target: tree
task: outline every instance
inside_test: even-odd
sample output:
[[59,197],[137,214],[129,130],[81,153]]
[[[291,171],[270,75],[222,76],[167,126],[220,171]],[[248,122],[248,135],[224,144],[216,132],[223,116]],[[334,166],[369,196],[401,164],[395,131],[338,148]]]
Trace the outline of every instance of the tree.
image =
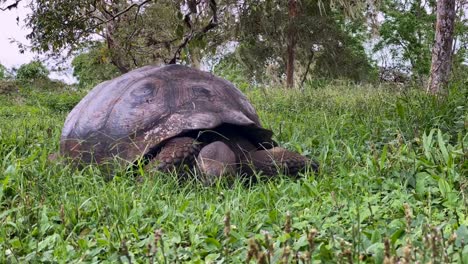
[[0,80],[2,80],[6,79],[7,75],[7,71],[6,67],[1,64],[0,65]]
[[49,71],[40,61],[32,61],[32,62],[25,64],[21,65],[16,72],[16,79],[20,80],[21,81],[32,82],[38,80],[44,80],[48,79]]
[[435,19],[433,12],[435,8],[434,4],[430,1],[414,0],[387,0],[382,2],[380,9],[383,15],[384,20],[379,30],[380,40],[374,48],[374,52],[389,51],[391,55],[389,62],[391,68],[397,68],[401,71],[411,73],[414,79],[421,82],[426,78],[429,73],[430,65],[430,50],[433,44],[434,34],[433,26]]
[[4,0],[0,0],[0,11],[4,11],[11,10],[15,8],[17,8],[18,4],[22,1],[20,0],[16,0],[9,2],[11,1]]
[[[388,59],[382,56],[380,60],[385,63],[384,67],[389,70],[397,69],[398,71],[408,73],[413,80],[417,81],[426,88],[427,82],[430,72],[432,55],[431,53],[434,43],[436,19],[436,1],[408,0],[386,0],[381,2],[380,11],[383,16],[383,21],[379,29],[379,42],[374,47],[375,55],[389,55]],[[466,58],[468,43],[468,25],[466,20],[468,1],[464,0],[455,0],[455,8],[456,12],[455,21],[455,31],[453,32],[452,61],[453,68],[462,71]]]
[[[344,15],[344,11],[332,8],[329,1],[325,5],[321,1],[309,0],[288,2],[276,0],[248,0],[238,7],[239,21],[234,39],[238,44],[234,55],[241,64],[245,75],[257,82],[263,83],[272,81],[276,83],[286,81],[286,86],[292,87],[295,80],[302,82],[312,73],[325,74],[329,77],[342,77],[360,81],[372,67],[367,58],[362,45],[362,39],[363,21],[358,19],[354,21]],[[326,73],[316,66],[320,63],[326,66]],[[333,63],[338,60],[344,64]]]
[[450,74],[452,59],[453,36],[455,17],[455,0],[437,0],[437,17],[435,39],[434,45],[432,51],[432,60],[429,84],[426,91],[436,95],[442,93],[447,86]]
[[72,62],[73,71],[73,75],[78,79],[80,88],[85,88],[92,87],[101,82],[111,79],[119,74],[119,70],[117,68],[114,64],[110,63],[109,59],[108,50],[102,42],[97,42],[86,52],[84,52],[75,57]]
[[31,3],[32,14],[26,18],[26,25],[32,30],[26,37],[31,41],[33,50],[51,55],[60,54],[64,51],[74,54],[80,52],[98,38],[104,41],[109,52],[110,61],[123,73],[140,66],[152,63],[175,63],[184,59],[184,50],[193,41],[201,42],[209,31],[216,27],[218,23],[218,8],[215,0],[202,1],[190,0],[161,0],[157,1],[145,0],[117,0],[105,1],[85,0],[81,1],[67,0],[36,0]]
[[295,50],[297,41],[295,20],[297,16],[297,4],[296,0],[288,0],[288,19],[287,40],[287,54],[286,77],[287,88],[294,88],[294,72]]
[[[226,0],[222,1],[208,0],[129,0],[96,1],[92,0],[75,1],[69,0],[37,0],[31,3],[32,14],[26,19],[26,24],[31,30],[29,36],[33,50],[51,55],[67,53],[75,54],[88,50],[88,45],[98,39],[104,41],[109,61],[117,67],[121,73],[143,65],[182,62],[199,68],[202,60],[213,53],[219,52],[218,47],[225,47],[234,41],[240,48],[241,58],[249,55],[241,50],[248,50],[252,54],[255,49],[261,49],[256,37],[264,38],[263,43],[273,41],[273,44],[267,43],[264,52],[271,52],[271,56],[260,55],[260,62],[253,73],[262,72],[266,61],[278,65],[282,75],[286,73],[289,86],[293,86],[295,80],[299,74],[307,76],[298,65],[311,65],[310,61],[319,59],[321,55],[334,50],[333,54],[342,55],[349,51],[345,45],[336,45],[337,41],[344,44],[345,34],[339,33],[343,24],[338,25],[336,21],[336,13],[347,13],[366,2],[362,0],[351,3],[340,0],[292,0],[286,4],[278,0],[248,0],[244,1]],[[332,36],[327,36],[327,29],[331,29]],[[250,22],[259,23],[250,28]],[[329,44],[333,36],[339,36]],[[332,4],[337,7],[333,11]],[[263,21],[264,16],[269,19]],[[312,26],[314,30],[307,29]]]
[[11,80],[15,78],[14,71],[14,69],[10,69],[6,67],[0,63],[0,80]]
[[[59,53],[60,58],[64,51],[71,55],[89,51],[89,45],[97,40],[104,42],[108,61],[122,73],[146,64],[178,63],[186,63],[200,68],[202,60],[215,53],[222,53],[218,48],[229,47],[232,43],[239,48],[239,56],[245,65],[256,65],[251,73],[258,76],[264,71],[268,63],[278,68],[278,77],[282,80],[285,73],[288,85],[292,87],[300,75],[302,80],[312,72],[308,69],[317,61],[331,58],[326,53],[342,56],[348,54],[355,57],[364,53],[354,51],[357,46],[349,49],[348,40],[354,37],[342,31],[350,23],[342,18],[336,18],[338,13],[344,14],[351,10],[361,10],[357,6],[362,6],[365,0],[349,2],[340,0],[291,0],[286,4],[278,0],[247,0],[243,1],[227,0],[222,1],[208,0],[116,0],[104,1],[84,0],[80,1],[64,0],[36,0],[31,3],[32,14],[26,19],[26,25],[32,30],[28,36],[34,51],[45,53],[53,57]],[[338,64],[334,66],[329,62],[328,67],[342,73]],[[369,66],[368,62],[363,59],[359,65]],[[336,8],[331,7],[334,3]]]

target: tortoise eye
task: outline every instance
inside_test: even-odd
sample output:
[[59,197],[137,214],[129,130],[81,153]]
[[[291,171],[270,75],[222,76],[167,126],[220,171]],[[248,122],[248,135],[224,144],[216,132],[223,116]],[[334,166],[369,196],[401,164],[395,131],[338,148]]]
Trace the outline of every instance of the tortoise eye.
[[135,96],[135,98],[141,97],[145,97],[149,95],[152,95],[155,90],[155,88],[154,84],[147,82],[135,89],[131,92],[131,96]]
[[199,98],[208,98],[212,96],[212,95],[211,91],[201,86],[193,86],[192,89],[194,97]]

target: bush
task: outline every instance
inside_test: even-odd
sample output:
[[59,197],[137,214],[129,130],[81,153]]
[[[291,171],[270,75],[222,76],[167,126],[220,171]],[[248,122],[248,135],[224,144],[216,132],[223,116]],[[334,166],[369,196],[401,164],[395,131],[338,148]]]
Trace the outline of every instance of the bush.
[[214,74],[223,78],[231,82],[238,88],[244,92],[248,90],[252,86],[250,80],[243,75],[243,69],[238,64],[233,54],[226,56],[218,62],[214,68]]
[[110,63],[109,59],[109,55],[107,49],[100,43],[99,43],[88,51],[80,54],[74,58],[72,62],[73,70],[73,74],[79,81],[79,88],[89,88],[94,86],[102,82],[113,78],[119,75],[120,73],[116,67]]
[[7,74],[6,67],[1,64],[0,65],[0,80],[4,80],[6,78]]
[[80,101],[83,96],[81,93],[66,91],[68,92],[48,92],[48,93],[32,91],[27,95],[29,100],[28,99],[30,105],[39,105],[50,109],[55,112],[67,112],[72,110],[76,104]]
[[52,110],[58,112],[68,112],[72,110],[79,102],[82,98],[83,97],[79,94],[73,93],[64,93],[60,94],[55,94],[54,96],[46,98],[45,102],[47,107]]
[[28,84],[27,84],[31,89],[43,91],[43,90],[48,91],[55,91],[53,92],[60,91],[70,90],[71,86],[59,80],[51,80],[47,78],[48,79],[38,79]]
[[9,95],[15,93],[16,93],[20,90],[19,89],[16,82],[15,81],[3,80],[0,77],[0,95]]
[[48,79],[49,71],[40,61],[33,61],[29,63],[21,65],[19,69],[17,71],[16,78],[22,82],[27,81],[25,82],[30,82],[41,79]]

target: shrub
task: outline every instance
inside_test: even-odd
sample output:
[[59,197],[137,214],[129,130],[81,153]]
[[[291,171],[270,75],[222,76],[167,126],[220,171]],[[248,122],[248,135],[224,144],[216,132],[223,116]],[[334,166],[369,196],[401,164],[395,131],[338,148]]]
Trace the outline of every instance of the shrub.
[[28,94],[29,104],[34,105],[38,104],[51,110],[55,112],[66,112],[71,111],[76,104],[80,101],[83,96],[81,93],[66,91],[68,92],[50,92],[46,93],[42,92],[32,92]]
[[33,61],[29,63],[21,65],[19,69],[17,71],[16,78],[21,81],[31,82],[36,80],[43,79],[48,79],[49,71],[40,61]]
[[9,95],[15,93],[19,92],[17,91],[19,90],[17,85],[16,82],[7,80],[2,80],[0,77],[0,95]]
[[94,86],[102,82],[113,78],[119,75],[119,71],[114,65],[110,63],[108,53],[105,47],[100,43],[99,43],[88,51],[80,54],[74,58],[72,62],[73,70],[73,74],[79,81],[79,88],[89,88]]
[[4,67],[1,63],[0,66],[0,80],[2,80],[6,78],[7,74],[7,72],[5,66]]

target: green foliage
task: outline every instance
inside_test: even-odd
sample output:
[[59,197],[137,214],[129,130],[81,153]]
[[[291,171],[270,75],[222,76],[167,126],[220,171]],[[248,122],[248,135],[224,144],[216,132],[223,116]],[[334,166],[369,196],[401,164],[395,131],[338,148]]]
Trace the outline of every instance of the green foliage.
[[13,73],[12,74],[12,69],[8,69],[8,68],[1,64],[0,65],[0,80],[13,80],[15,77]]
[[251,88],[252,86],[249,80],[244,77],[243,71],[246,70],[240,67],[236,58],[234,54],[230,54],[223,57],[214,67],[213,71],[216,75],[221,77],[233,83],[237,87],[244,92]]
[[434,34],[433,24],[435,23],[435,14],[432,13],[434,6],[427,2],[427,6],[423,5],[422,1],[418,0],[414,1],[386,1],[383,9],[386,19],[382,25],[380,31],[381,40],[376,47],[376,49],[392,48],[393,59],[397,59],[400,53],[401,55],[400,61],[410,61],[411,69],[417,76],[424,75],[428,75],[430,69],[431,57],[431,50]]
[[1,64],[0,65],[0,80],[2,80],[6,79],[7,75],[7,71],[6,67]]
[[[173,61],[189,64],[199,68],[210,55],[222,55],[227,44],[240,43],[236,58],[242,62],[243,73],[250,75],[250,79],[267,83],[277,79],[282,80],[285,69],[285,46],[289,22],[287,4],[283,1],[274,0],[262,1],[253,0],[245,1],[241,4],[237,1],[213,1],[177,0],[143,1],[139,2],[118,0],[101,5],[92,0],[76,1],[40,0],[31,2],[32,14],[26,18],[26,26],[32,30],[28,37],[34,50],[54,56],[65,51],[73,54],[81,51],[95,41],[96,34],[102,36],[105,48],[104,62],[112,64],[122,73],[138,67],[150,64],[161,64]],[[294,23],[298,34],[296,78],[301,80],[307,71],[309,77],[332,77],[336,76],[361,81],[372,74],[372,66],[363,50],[361,43],[362,19],[355,23],[349,21],[348,17],[353,16],[363,10],[366,1],[353,1],[352,6],[345,1],[306,0],[299,3],[299,15]],[[90,86],[107,77],[100,77],[87,70],[80,70],[76,73],[82,80],[80,86]],[[78,58],[77,64],[84,69],[101,64],[103,54],[87,54],[95,59]],[[115,70],[99,68],[95,74],[107,76]],[[315,56],[312,62],[315,72],[306,70],[313,49]],[[343,12],[349,15],[344,18]],[[214,10],[212,3],[216,3]]]
[[[414,259],[407,262],[466,263],[468,254],[467,156],[468,134],[467,127],[466,86],[453,87],[446,101],[441,101],[418,90],[400,91],[392,88],[333,85],[306,89],[302,92],[276,89],[250,90],[246,94],[254,104],[264,125],[274,131],[276,140],[283,146],[319,160],[322,170],[316,175],[308,172],[298,179],[290,179],[282,176],[247,187],[241,182],[222,179],[217,185],[207,188],[195,181],[177,182],[175,176],[142,170],[135,172],[144,180],[138,181],[125,170],[115,172],[113,181],[106,181],[97,167],[88,166],[80,170],[74,169],[61,160],[49,161],[47,155],[57,151],[61,130],[66,113],[43,105],[43,101],[52,95],[45,92],[26,94],[17,103],[0,96],[0,259],[13,263],[34,262],[107,262],[192,263],[245,263],[248,255],[252,255],[252,263],[263,255],[271,263],[279,263],[289,251],[289,259],[311,255],[313,263],[361,262],[368,263],[382,263],[385,258],[406,259],[409,251]],[[84,96],[67,92],[56,96],[59,101],[71,96]]]
[[89,49],[89,51],[82,53],[74,58],[72,62],[73,74],[78,80],[80,88],[91,88],[99,83],[116,77],[119,73],[118,69],[114,65],[110,63],[109,59],[109,55],[107,50],[101,43],[97,43],[97,44]]
[[[389,63],[388,67],[406,71],[412,74],[413,79],[420,81],[424,80],[429,74],[430,69],[433,43],[434,42],[436,14],[435,12],[436,2],[432,1],[413,0],[409,1],[396,0],[386,0],[381,2],[381,9],[384,19],[379,32],[380,40],[374,48],[374,51],[390,51],[390,57],[384,59]],[[457,0],[456,3],[457,9],[457,13],[454,37],[456,45],[454,52],[453,64],[455,68],[461,66],[466,61],[466,49],[464,48],[468,42],[467,33],[467,22],[463,20],[466,15],[466,7],[462,6],[467,4]]]
[[18,92],[19,88],[18,89],[18,85],[15,81],[9,80],[1,80],[0,78],[0,95],[9,95]]
[[453,67],[452,68],[452,76],[451,74],[452,80],[451,78],[452,83],[462,85],[466,85],[468,82],[468,65],[460,63],[454,63]]
[[55,91],[47,92],[43,92],[35,90],[28,92],[26,97],[27,99],[26,104],[33,106],[37,106],[41,107],[46,108],[54,112],[59,112],[66,113],[72,110],[77,103],[82,99],[83,93],[79,92],[63,91],[59,92]]
[[[305,77],[314,78],[326,77],[331,78],[339,77],[359,81],[365,80],[372,76],[372,66],[364,51],[362,44],[363,36],[362,20],[351,21],[342,15],[342,10],[338,11],[330,8],[329,3],[321,4],[317,1],[301,1],[293,25],[297,39],[295,51],[296,69],[296,78],[299,82],[303,79],[309,64],[311,69]],[[287,62],[286,49],[287,37],[290,30],[287,1],[247,1],[250,5],[240,11],[240,21],[238,31],[239,46],[236,50],[237,63],[243,71],[243,75],[248,76],[254,81],[267,84],[273,83],[277,85],[283,81]]]
[[[33,50],[45,53],[53,57],[63,51],[74,53],[81,51],[95,41],[97,35],[101,36],[108,50],[106,56],[118,69],[122,73],[141,66],[152,64],[167,63],[182,50],[183,43],[189,43],[193,37],[196,43],[190,43],[193,48],[190,52],[185,51],[177,61],[190,61],[195,48],[199,49],[205,43],[204,36],[209,30],[204,31],[204,26],[209,23],[212,16],[208,5],[197,1],[190,1],[196,4],[197,13],[189,14],[184,3],[189,1],[176,0],[144,1],[130,1],[118,0],[103,4],[98,3],[92,0],[77,1],[71,0],[39,0],[31,3],[31,15],[26,18],[26,24],[31,30],[27,38],[31,41]],[[219,9],[220,15],[223,9]]]
[[313,70],[313,74],[314,78],[326,78],[330,80],[337,79],[346,79],[358,82],[372,82],[377,80],[377,71],[375,66],[371,63],[360,42],[356,39],[348,36],[346,39],[345,44],[339,44],[330,52],[324,52],[320,54],[316,60]]
[[32,61],[32,62],[25,64],[21,65],[18,69],[16,73],[16,79],[22,82],[28,82],[30,83],[39,80],[46,80],[48,79],[49,71],[40,61]]
[[454,41],[456,48],[455,52],[452,59],[452,81],[464,83],[468,82],[468,67],[467,63],[468,57],[468,49],[466,48],[468,45],[468,22],[466,18],[468,14],[468,11],[466,7],[468,3],[461,1],[456,0],[456,10],[457,12],[455,22],[454,37]]

